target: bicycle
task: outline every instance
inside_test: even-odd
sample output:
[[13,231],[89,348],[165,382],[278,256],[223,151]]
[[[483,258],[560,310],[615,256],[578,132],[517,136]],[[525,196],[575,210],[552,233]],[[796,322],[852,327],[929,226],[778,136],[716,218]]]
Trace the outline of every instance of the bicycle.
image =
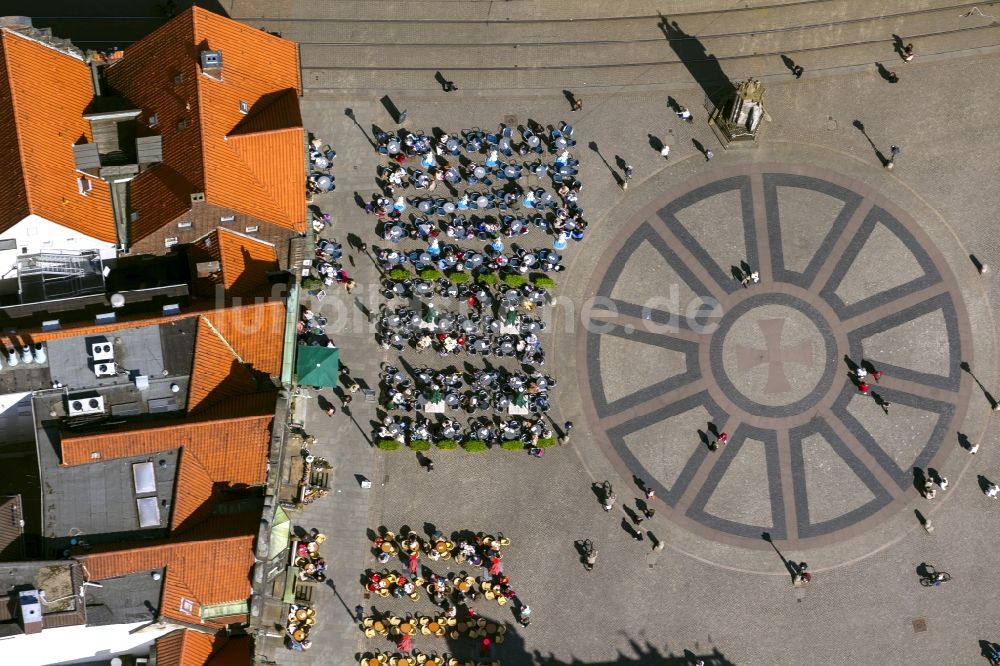
[[938,586],[942,583],[950,581],[952,577],[949,572],[938,572],[934,567],[928,566],[925,569],[925,573],[921,576],[920,583],[923,587]]

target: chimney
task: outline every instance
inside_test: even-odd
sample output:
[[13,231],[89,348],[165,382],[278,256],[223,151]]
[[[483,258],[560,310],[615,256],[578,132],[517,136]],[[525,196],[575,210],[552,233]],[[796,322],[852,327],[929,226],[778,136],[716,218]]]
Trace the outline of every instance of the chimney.
[[39,602],[39,592],[36,590],[28,590],[19,592],[19,604],[21,612],[21,619],[25,634],[31,634],[40,633],[43,628],[43,622],[41,605]]
[[215,50],[205,50],[200,53],[200,60],[203,73],[217,80],[222,80],[222,71],[223,67],[222,56],[222,52]]

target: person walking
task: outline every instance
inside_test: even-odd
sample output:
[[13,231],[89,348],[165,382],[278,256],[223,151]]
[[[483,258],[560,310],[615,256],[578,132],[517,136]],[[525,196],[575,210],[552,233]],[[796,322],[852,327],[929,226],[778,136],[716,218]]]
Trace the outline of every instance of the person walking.
[[908,63],[913,60],[915,56],[913,44],[909,42],[903,49],[902,58],[904,63]]
[[935,488],[932,480],[928,478],[929,479],[925,479],[924,488],[924,497],[929,500],[935,498],[937,492]]
[[678,117],[683,120],[687,122],[693,122],[693,117],[690,111],[685,107],[680,107],[680,109],[676,112]]
[[937,483],[942,491],[946,490],[949,484],[947,477],[942,476],[938,475]]
[[990,498],[996,499],[1000,493],[1000,486],[995,483],[990,482],[985,492],[986,496]]
[[583,109],[583,103],[582,98],[574,96],[571,112],[575,112]]
[[718,434],[718,436],[714,442],[710,446],[711,450],[716,450],[720,445],[725,446],[728,442],[728,434],[724,432]]
[[633,175],[633,166],[626,164],[623,170],[623,178],[622,189],[623,191],[627,190],[629,182]]
[[616,496],[612,491],[605,496],[604,503],[604,507],[603,507],[606,512],[610,512],[616,500]]
[[800,79],[805,70],[801,65],[795,64],[792,69],[792,73],[796,79]]
[[862,381],[863,382],[859,382],[858,387],[859,392],[864,395],[870,395],[870,387],[866,382]]
[[443,91],[447,93],[448,92],[452,92],[458,90],[453,81],[449,80],[445,80],[442,85]]
[[705,155],[706,161],[710,161],[714,156],[714,152],[710,149],[706,149],[705,151]]
[[647,486],[645,489],[645,496],[647,501],[651,500],[655,497],[655,492],[652,488]]
[[890,146],[890,158],[886,164],[886,168],[890,170],[894,168],[894,163],[895,159],[901,152],[900,148],[895,145]]
[[668,145],[664,144],[660,150],[660,154],[664,159],[668,159],[669,158],[670,148]]

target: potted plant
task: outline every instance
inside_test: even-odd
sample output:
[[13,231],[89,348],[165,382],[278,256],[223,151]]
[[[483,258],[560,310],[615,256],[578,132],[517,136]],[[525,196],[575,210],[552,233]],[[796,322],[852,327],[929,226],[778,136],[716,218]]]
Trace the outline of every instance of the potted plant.
[[476,453],[486,451],[488,447],[485,441],[481,440],[468,440],[462,444],[462,448],[466,451]]
[[380,439],[377,445],[379,449],[387,451],[394,451],[400,449],[400,442],[395,439]]
[[498,276],[494,273],[490,272],[488,273],[480,273],[476,275],[476,280],[478,284],[490,286],[495,285],[498,281]]
[[452,439],[446,439],[440,440],[436,443],[437,448],[444,450],[450,450],[455,449],[459,446],[456,441]]
[[467,273],[460,271],[451,271],[447,276],[450,281],[454,284],[466,284],[471,281],[471,277]]
[[404,268],[400,267],[394,267],[389,273],[389,278],[394,281],[399,282],[407,280],[412,278],[412,274]]
[[419,273],[420,278],[430,281],[435,281],[441,278],[442,274],[438,269],[430,267],[422,269]]
[[541,448],[547,448],[556,445],[557,441],[556,437],[548,437],[546,438],[539,438],[535,444],[536,447]]
[[547,276],[543,275],[537,275],[532,278],[535,287],[550,290],[554,289],[556,285],[555,281],[551,278]]
[[408,445],[411,450],[416,451],[427,451],[431,449],[431,443],[426,440],[413,440]]
[[500,445],[502,449],[510,451],[520,451],[524,449],[524,443],[519,440],[506,440],[502,441]]
[[509,288],[519,288],[523,286],[527,283],[527,279],[525,276],[518,274],[509,274],[504,276],[503,281]]

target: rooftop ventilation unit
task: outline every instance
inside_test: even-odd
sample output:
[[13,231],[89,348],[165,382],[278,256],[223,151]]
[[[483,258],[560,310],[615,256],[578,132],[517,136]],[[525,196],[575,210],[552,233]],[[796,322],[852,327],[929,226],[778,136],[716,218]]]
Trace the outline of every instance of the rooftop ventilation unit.
[[79,397],[68,396],[68,415],[73,416],[97,414],[104,413],[105,409],[105,405],[103,396]]
[[112,344],[108,342],[99,342],[91,345],[92,356],[95,362],[106,361],[114,361],[114,350]]
[[25,634],[29,634],[40,633],[43,628],[43,617],[41,605],[39,601],[39,594],[38,590],[27,590],[19,592],[18,599],[21,612],[21,619]]
[[97,377],[109,377],[117,375],[117,365],[113,362],[97,362],[94,366],[94,372]]

